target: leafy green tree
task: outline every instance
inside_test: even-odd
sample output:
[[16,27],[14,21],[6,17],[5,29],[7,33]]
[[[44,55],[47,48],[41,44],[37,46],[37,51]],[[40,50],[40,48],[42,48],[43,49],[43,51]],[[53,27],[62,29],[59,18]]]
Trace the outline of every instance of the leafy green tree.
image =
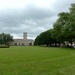
[[[53,28],[54,32],[53,35],[52,33],[53,37],[57,38],[55,39],[61,43],[65,43],[66,40],[67,42],[72,44],[72,43],[75,39],[75,4],[71,4],[70,11],[71,12],[63,12],[58,14],[59,17],[56,22],[55,21]],[[56,36],[57,37],[55,37],[55,36]]]
[[36,44],[41,45],[41,44],[44,45],[59,44],[64,43],[64,45],[66,41],[67,42],[71,44],[72,46],[72,44],[75,40],[75,3],[73,4],[71,4],[71,6],[69,10],[71,11],[67,12],[62,12],[58,14],[58,18],[54,24],[53,27],[54,28],[47,31],[43,32],[38,36],[36,37],[35,42]]
[[55,38],[56,36],[56,40],[61,43],[64,43],[65,39],[65,37],[63,33],[63,29],[65,26],[65,25],[68,21],[68,19],[69,13],[61,12],[63,13],[60,13],[58,14],[59,18],[57,20],[54,24],[53,26],[54,28],[54,33],[52,34]]
[[63,32],[64,37],[65,35],[66,41],[67,41],[72,44],[73,41],[75,41],[75,4],[71,4],[70,10],[68,18],[68,20],[62,30]]
[[48,31],[43,32],[38,36],[36,37],[35,41],[35,45],[41,45],[48,46],[52,46],[50,45],[54,43],[54,39],[51,37],[51,33],[50,30],[46,30]]
[[9,42],[13,41],[13,37],[9,34],[2,33],[1,35],[0,33],[0,42],[1,46],[2,44],[6,44],[4,45],[11,43]]

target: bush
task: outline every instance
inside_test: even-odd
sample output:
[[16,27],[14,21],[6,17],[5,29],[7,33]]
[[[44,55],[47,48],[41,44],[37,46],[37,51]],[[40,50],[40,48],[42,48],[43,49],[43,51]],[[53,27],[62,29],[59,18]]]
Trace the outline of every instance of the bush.
[[0,45],[0,48],[9,48],[11,46],[7,45]]

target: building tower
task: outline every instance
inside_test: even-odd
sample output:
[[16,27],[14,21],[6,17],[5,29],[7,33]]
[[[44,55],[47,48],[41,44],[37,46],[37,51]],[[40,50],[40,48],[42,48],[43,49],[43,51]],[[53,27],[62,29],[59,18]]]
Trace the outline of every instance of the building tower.
[[26,40],[27,40],[27,32],[24,32],[23,35],[23,39]]

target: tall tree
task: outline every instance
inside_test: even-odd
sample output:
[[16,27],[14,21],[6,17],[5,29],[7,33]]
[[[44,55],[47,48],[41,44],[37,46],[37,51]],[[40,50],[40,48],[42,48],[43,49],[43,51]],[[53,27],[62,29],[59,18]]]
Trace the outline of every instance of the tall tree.
[[57,38],[55,39],[61,43],[64,43],[65,39],[63,32],[63,27],[64,29],[66,22],[67,24],[69,13],[61,12],[63,13],[60,13],[58,14],[59,18],[57,20],[54,24],[53,26],[54,30],[54,33],[52,35]]
[[1,46],[3,44],[9,44],[9,42],[13,41],[13,37],[9,34],[2,33],[1,35],[0,33],[0,42]]
[[65,25],[63,29],[62,28],[63,32],[64,36],[65,36],[67,41],[72,44],[73,41],[75,41],[75,4],[71,4],[70,10],[67,23]]
[[[46,31],[42,33],[36,39],[37,39],[39,44],[46,44],[46,45],[48,44],[48,45],[53,43],[55,43],[55,44],[59,43],[60,44],[60,43],[65,43],[65,42],[71,43],[71,44],[75,41],[75,3],[74,4],[71,4],[70,11],[69,12],[62,12],[58,14],[58,18],[55,23],[54,22],[53,29],[50,29],[49,31]],[[48,44],[48,43],[50,43]]]

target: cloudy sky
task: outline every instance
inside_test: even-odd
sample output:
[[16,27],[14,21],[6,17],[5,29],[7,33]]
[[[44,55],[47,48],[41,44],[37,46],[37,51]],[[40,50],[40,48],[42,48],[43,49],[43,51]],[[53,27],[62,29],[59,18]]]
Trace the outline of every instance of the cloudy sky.
[[28,38],[36,39],[35,38],[36,36],[40,34],[40,33],[49,29],[52,28],[53,24],[56,20],[58,17],[57,18],[58,13],[63,12],[67,12],[69,9],[71,4],[74,3],[75,3],[75,0],[0,0],[0,33],[4,32],[5,33],[9,33],[15,37],[13,38],[22,38],[23,32],[27,32],[28,34]]

